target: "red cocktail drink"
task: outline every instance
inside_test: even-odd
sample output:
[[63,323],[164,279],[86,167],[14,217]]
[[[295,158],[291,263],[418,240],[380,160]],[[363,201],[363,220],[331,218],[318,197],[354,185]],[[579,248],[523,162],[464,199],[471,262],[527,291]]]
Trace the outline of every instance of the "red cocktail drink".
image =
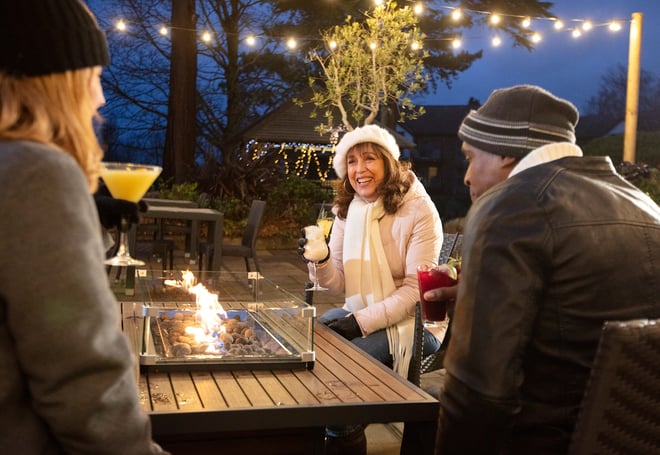
[[422,316],[423,320],[428,321],[441,321],[446,318],[447,308],[447,301],[426,301],[423,296],[425,292],[429,290],[444,287],[453,286],[458,282],[450,274],[448,266],[423,265],[418,267],[417,272],[420,293],[420,297]]

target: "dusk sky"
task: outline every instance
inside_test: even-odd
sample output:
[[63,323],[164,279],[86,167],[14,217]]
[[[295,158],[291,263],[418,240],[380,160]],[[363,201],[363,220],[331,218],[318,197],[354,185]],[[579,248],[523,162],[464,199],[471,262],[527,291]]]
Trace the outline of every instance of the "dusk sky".
[[500,47],[492,47],[490,43],[491,32],[487,30],[469,30],[464,33],[464,46],[471,51],[484,49],[483,57],[455,81],[451,89],[441,86],[436,94],[415,100],[419,104],[466,104],[471,96],[483,103],[494,89],[517,84],[529,83],[539,85],[572,102],[581,110],[585,109],[588,99],[597,94],[602,75],[619,63],[628,68],[630,25],[633,12],[643,13],[643,26],[641,68],[660,77],[660,0],[555,0],[551,11],[563,20],[567,28],[576,25],[570,19],[589,19],[595,24],[604,23],[616,18],[624,21],[622,31],[614,33],[609,31],[607,27],[596,27],[578,39],[573,38],[569,32],[554,32],[551,21],[540,21],[533,23],[531,28],[542,32],[543,39],[532,52],[520,47],[512,47],[510,41],[504,40]]

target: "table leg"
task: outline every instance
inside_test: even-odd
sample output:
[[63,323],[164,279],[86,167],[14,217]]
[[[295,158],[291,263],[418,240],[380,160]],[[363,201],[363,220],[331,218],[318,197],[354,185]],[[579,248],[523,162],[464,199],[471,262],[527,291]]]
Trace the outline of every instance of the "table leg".
[[192,220],[190,223],[190,255],[189,264],[194,264],[198,261],[199,248],[198,244],[199,244],[199,220]]
[[[220,214],[215,221],[209,222],[209,235],[213,236],[208,242],[212,242],[213,248],[213,258],[211,266],[211,270],[219,271],[222,263],[222,250],[224,231],[224,223],[223,216],[224,215]],[[211,233],[211,227],[213,227],[212,234]]]

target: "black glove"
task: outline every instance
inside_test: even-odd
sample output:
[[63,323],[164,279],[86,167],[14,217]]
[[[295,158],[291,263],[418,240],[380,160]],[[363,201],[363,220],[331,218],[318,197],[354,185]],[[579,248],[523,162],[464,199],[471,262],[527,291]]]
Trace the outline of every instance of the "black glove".
[[107,229],[111,229],[115,227],[121,228],[121,221],[123,216],[130,224],[139,223],[140,217],[140,213],[145,213],[148,207],[146,203],[141,200],[137,203],[125,200],[112,198],[113,197],[97,193],[94,197],[100,221],[103,227]]
[[329,328],[341,335],[346,339],[351,340],[355,338],[362,337],[362,332],[356,320],[355,316],[352,314],[346,317],[335,319],[330,321],[326,324]]

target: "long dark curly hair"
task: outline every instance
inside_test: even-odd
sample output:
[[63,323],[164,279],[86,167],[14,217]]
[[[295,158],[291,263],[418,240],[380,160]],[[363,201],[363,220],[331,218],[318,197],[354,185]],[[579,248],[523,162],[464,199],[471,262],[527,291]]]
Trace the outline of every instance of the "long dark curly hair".
[[[408,168],[397,160],[381,146],[377,144],[369,142],[355,144],[347,153],[354,150],[361,154],[366,152],[375,151],[380,158],[384,160],[385,166],[385,178],[381,184],[377,189],[377,195],[382,196],[385,213],[392,214],[397,211],[413,181],[412,176]],[[355,191],[348,178],[347,172],[339,186],[334,201],[334,205],[337,206],[337,216],[343,219],[347,217],[348,208],[355,195]]]

